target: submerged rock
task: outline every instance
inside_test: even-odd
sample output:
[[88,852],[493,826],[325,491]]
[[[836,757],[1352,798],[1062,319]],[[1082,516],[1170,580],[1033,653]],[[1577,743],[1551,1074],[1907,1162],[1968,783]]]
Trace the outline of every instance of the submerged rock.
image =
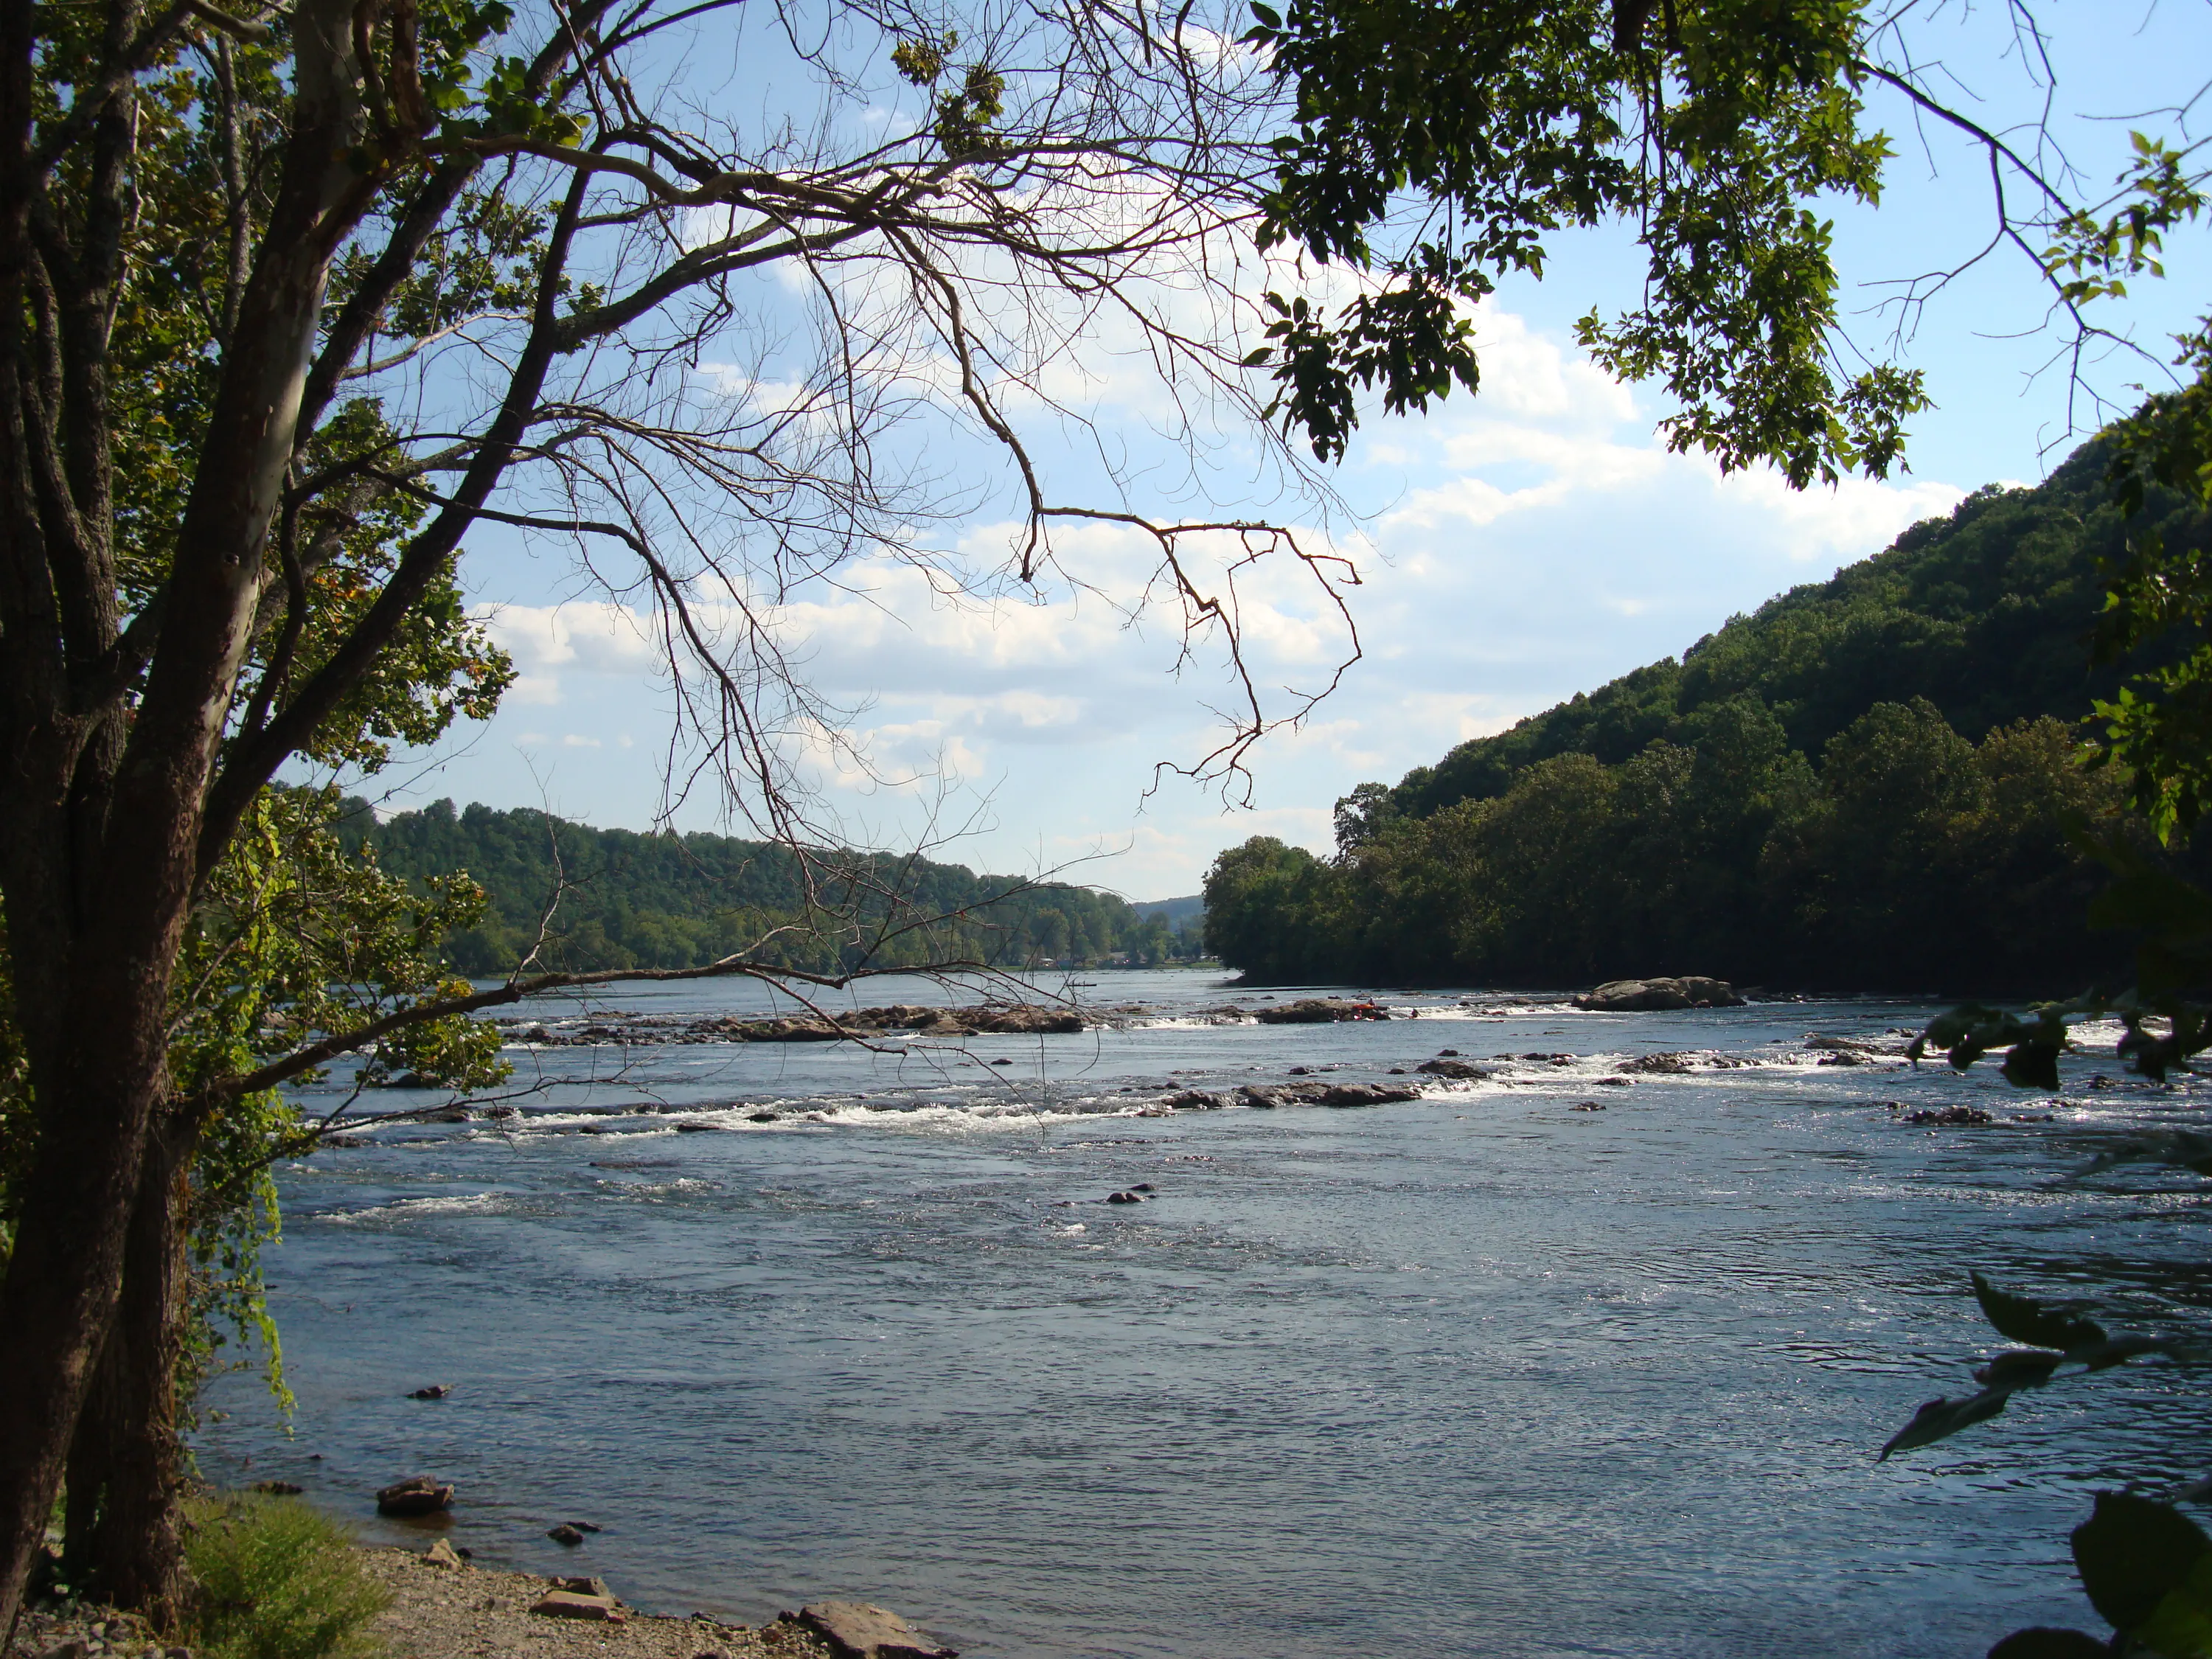
[[410,1392],[408,1397],[418,1401],[434,1401],[444,1398],[452,1392],[452,1384],[440,1383],[427,1386]]
[[1610,981],[1573,999],[1573,1006],[1583,1010],[1620,1012],[1675,1010],[1689,1008],[1741,1006],[1744,1000],[1725,981],[1704,976],[1680,976]]
[[546,1536],[553,1541],[566,1547],[578,1547],[584,1541],[585,1534],[574,1526],[564,1522],[556,1525],[548,1531]]

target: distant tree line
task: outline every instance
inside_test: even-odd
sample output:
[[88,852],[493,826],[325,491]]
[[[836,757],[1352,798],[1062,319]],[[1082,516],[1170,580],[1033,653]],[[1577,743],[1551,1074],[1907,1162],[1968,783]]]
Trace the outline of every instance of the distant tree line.
[[[2093,445],[2036,489],[1980,490],[1948,517],[1914,526],[1887,552],[1778,598],[1691,647],[1410,773],[1398,786],[1365,785],[1339,803],[1334,860],[1260,836],[1220,855],[1206,881],[1208,943],[1224,962],[1263,981],[1578,983],[1632,975],[1703,971],[1747,982],[1844,989],[2072,991],[2091,975],[2127,976],[2130,940],[2086,928],[2085,903],[2103,877],[2069,837],[2069,823],[2148,841],[2126,811],[2129,779],[2119,767],[2094,765],[2079,716],[2095,699],[2116,695],[2124,665],[2102,660],[2096,641],[2106,568],[2129,544]],[[2169,547],[2206,544],[2206,515],[2178,496],[2154,505],[2154,524]]]
[[1041,964],[1157,963],[1195,957],[1199,944],[1162,916],[1144,917],[1119,896],[1074,884],[978,874],[960,865],[826,850],[807,860],[772,844],[703,833],[651,835],[589,827],[532,809],[502,811],[445,800],[379,822],[361,801],[341,831],[353,847],[369,844],[385,871],[419,884],[459,871],[484,888],[490,902],[480,923],[447,934],[443,945],[452,965],[473,977],[507,973],[536,946],[545,963],[574,969],[697,967],[744,949],[770,964],[817,971],[861,965],[905,966],[955,958],[1014,968]]

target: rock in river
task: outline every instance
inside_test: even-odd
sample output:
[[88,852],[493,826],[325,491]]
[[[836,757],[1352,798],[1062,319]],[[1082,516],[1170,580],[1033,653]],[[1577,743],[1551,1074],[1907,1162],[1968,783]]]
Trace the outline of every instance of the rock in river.
[[1393,1085],[1330,1085],[1320,1095],[1320,1104],[1332,1108],[1364,1107],[1419,1099],[1419,1090]]
[[1160,1102],[1163,1106],[1179,1110],[1206,1110],[1221,1109],[1225,1103],[1219,1093],[1197,1090],[1185,1090],[1167,1097]]
[[1742,1006],[1743,1000],[1726,981],[1703,976],[1684,976],[1610,981],[1573,1000],[1578,1009],[1617,1012],[1647,1011]]
[[1337,998],[1307,998],[1254,1011],[1255,1018],[1262,1024],[1299,1024],[1389,1019],[1388,1008],[1370,1000],[1356,1000]]
[[1946,1127],[1972,1127],[1988,1125],[1994,1121],[1991,1113],[1964,1103],[1940,1109],[1924,1109],[1906,1114],[1904,1121],[1910,1124]]
[[376,1491],[375,1498],[379,1514],[395,1516],[415,1516],[439,1512],[450,1508],[456,1490],[452,1485],[438,1483],[429,1476],[415,1476]]
[[1480,1079],[1492,1075],[1489,1069],[1460,1059],[1439,1057],[1422,1063],[1413,1069],[1421,1073],[1459,1079]]
[[842,1027],[823,1019],[780,1018],[767,1020],[744,1022],[736,1028],[737,1034],[747,1042],[820,1042],[838,1040],[848,1035]]
[[869,1604],[849,1601],[827,1601],[804,1606],[795,1621],[824,1639],[838,1659],[957,1659],[957,1651],[936,1641],[896,1613]]
[[1623,1061],[1615,1069],[1626,1074],[1685,1074],[1693,1073],[1697,1068],[1697,1054],[1692,1051],[1665,1051],[1648,1054]]

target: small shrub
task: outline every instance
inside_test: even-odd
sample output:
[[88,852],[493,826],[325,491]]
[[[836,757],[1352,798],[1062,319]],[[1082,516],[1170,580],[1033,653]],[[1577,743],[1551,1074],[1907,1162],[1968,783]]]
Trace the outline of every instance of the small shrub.
[[191,1509],[185,1554],[197,1587],[190,1621],[191,1646],[219,1659],[357,1659],[375,1650],[366,1628],[388,1602],[388,1594],[363,1571],[344,1527],[295,1500],[238,1494],[196,1503]]

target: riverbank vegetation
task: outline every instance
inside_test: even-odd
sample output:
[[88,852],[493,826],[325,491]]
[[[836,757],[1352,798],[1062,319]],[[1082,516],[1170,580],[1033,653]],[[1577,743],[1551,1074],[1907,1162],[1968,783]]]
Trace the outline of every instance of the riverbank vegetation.
[[1410,773],[1395,786],[1366,785],[1337,805],[1338,854],[1328,860],[1262,836],[1222,854],[1206,881],[1209,942],[1224,962],[1263,981],[1585,983],[1631,975],[1708,972],[1743,983],[1919,992],[2066,993],[2130,970],[2130,940],[2088,927],[2087,904],[2105,872],[2069,835],[2073,825],[2148,848],[2152,837],[2129,812],[2132,774],[2095,760],[2082,716],[2146,665],[2100,647],[2107,576],[2148,534],[2179,559],[2212,545],[2212,516],[2188,493],[2153,488],[2140,521],[2127,522],[2106,480],[2108,446],[2091,444],[2035,489],[1985,489],[1826,582],[1795,588],[1689,647]]
[[379,867],[422,889],[458,872],[483,887],[487,901],[480,918],[447,934],[441,948],[454,969],[474,976],[505,974],[535,950],[540,964],[583,969],[694,968],[743,952],[750,962],[823,972],[964,961],[999,967],[1152,965],[1197,957],[1199,937],[1164,915],[1144,915],[1119,896],[1073,884],[994,876],[930,860],[820,850],[804,858],[775,843],[703,833],[651,835],[593,828],[532,810],[456,809],[449,799],[377,822],[365,802],[353,801],[338,830],[349,848],[372,848]]
[[353,1538],[341,1524],[303,1502],[249,1492],[199,1498],[187,1504],[184,1554],[198,1592],[183,1632],[193,1650],[214,1659],[364,1659],[380,1650],[368,1635],[370,1624],[389,1602],[389,1595],[365,1571]]

